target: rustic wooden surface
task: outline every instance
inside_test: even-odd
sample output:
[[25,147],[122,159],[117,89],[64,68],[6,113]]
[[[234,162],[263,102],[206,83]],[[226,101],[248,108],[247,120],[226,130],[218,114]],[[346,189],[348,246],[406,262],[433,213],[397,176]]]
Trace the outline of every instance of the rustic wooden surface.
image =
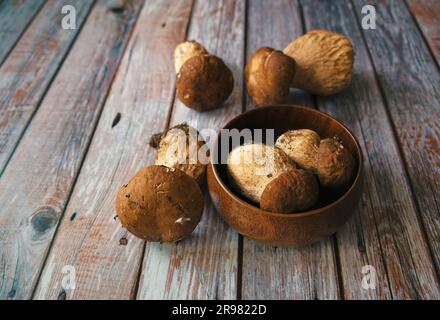
[[[365,1],[285,0],[201,0],[163,1],[121,0],[75,1],[78,29],[69,31],[61,28],[61,8],[69,0],[23,1],[6,0],[0,3],[0,238],[0,299],[236,299],[440,299],[440,169],[440,102],[438,1],[402,0]],[[200,129],[208,128],[218,130],[229,118],[254,107],[244,91],[242,76],[245,60],[260,46],[282,49],[292,40],[308,30],[322,28],[348,35],[356,50],[355,72],[351,86],[340,94],[325,98],[315,97],[300,91],[291,91],[290,102],[317,108],[338,118],[354,132],[364,150],[366,179],[363,198],[354,216],[335,236],[311,246],[300,248],[274,248],[241,237],[221,220],[207,196],[204,216],[192,236],[176,244],[157,244],[145,243],[127,233],[115,218],[114,197],[119,187],[140,168],[153,162],[155,151],[148,146],[150,135],[177,123],[186,122]],[[204,113],[193,112],[174,98],[175,74],[172,59],[174,46],[185,39],[194,39],[204,44],[208,50],[223,58],[234,73],[235,85],[234,92],[223,108]],[[376,5],[377,30],[363,30],[361,9],[366,4]],[[364,290],[361,285],[365,264],[376,268],[377,285],[375,290]],[[62,283],[66,266],[74,266],[76,273],[76,289],[64,291]]]

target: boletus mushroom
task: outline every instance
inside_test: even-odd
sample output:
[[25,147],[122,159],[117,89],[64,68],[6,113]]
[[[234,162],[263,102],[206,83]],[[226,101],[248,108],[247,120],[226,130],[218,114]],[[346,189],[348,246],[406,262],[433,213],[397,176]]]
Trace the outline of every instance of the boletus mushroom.
[[173,242],[178,241],[189,235],[195,228],[199,222],[203,211],[204,201],[202,192],[196,181],[182,171],[174,168],[153,165],[145,168],[140,171],[131,179],[129,183],[121,187],[116,200],[116,213],[122,225],[130,232],[136,236],[147,241],[166,242]]
[[209,150],[205,142],[196,129],[186,124],[181,124],[171,128],[163,133],[158,144],[158,148],[155,161],[155,165],[160,165],[181,170],[194,179],[201,185],[204,183],[205,178],[207,159],[209,155]]
[[245,68],[245,81],[248,93],[256,106],[260,106],[272,104],[279,104],[284,103],[289,93],[289,89],[294,78],[296,68],[295,60],[281,52],[268,47],[264,47],[257,50],[250,58]]
[[286,155],[300,167],[318,176],[320,184],[325,187],[336,188],[345,186],[352,180],[355,174],[356,166],[356,161],[351,153],[342,143],[337,137],[324,139],[321,140],[320,136],[314,131],[307,129],[302,129],[298,130],[290,130],[278,137],[275,145],[286,153]]
[[297,130],[290,130],[284,133],[280,136],[278,138],[275,145],[281,149],[300,167],[304,169],[313,171],[316,166],[316,156],[320,141],[320,137],[315,131],[307,129],[301,129]]
[[277,177],[289,168],[295,168],[294,163],[277,147],[261,144],[247,144],[234,148],[229,154],[227,162],[227,173],[232,186],[240,194],[247,199],[255,203],[259,203],[262,194],[268,183]]
[[174,55],[174,61],[176,74],[179,72],[182,66],[188,59],[193,57],[194,56],[202,54],[203,55],[208,54],[208,51],[199,43],[193,40],[189,40],[181,43],[175,48]]
[[321,140],[317,154],[316,169],[321,185],[334,188],[345,186],[351,181],[355,174],[356,166],[356,161],[352,155],[337,137],[335,137]]
[[319,191],[319,187],[314,175],[302,169],[289,168],[284,172],[270,182],[268,183],[261,196],[260,205],[261,208],[272,212],[283,213],[290,213],[303,211],[309,209],[315,205],[318,199]]
[[177,97],[183,104],[192,109],[199,111],[204,111],[219,107],[231,95],[234,85],[234,81],[232,72],[220,58],[207,52],[206,49],[195,41],[189,41],[178,45],[175,51],[175,67],[178,72],[177,76],[176,89]]
[[296,63],[296,71],[291,86],[295,88],[303,89],[320,96],[328,96],[339,92],[346,88],[350,83],[353,71],[354,56],[354,52],[352,44],[348,38],[340,34],[324,30],[315,30],[309,32],[298,38],[287,46],[283,52],[294,59]]

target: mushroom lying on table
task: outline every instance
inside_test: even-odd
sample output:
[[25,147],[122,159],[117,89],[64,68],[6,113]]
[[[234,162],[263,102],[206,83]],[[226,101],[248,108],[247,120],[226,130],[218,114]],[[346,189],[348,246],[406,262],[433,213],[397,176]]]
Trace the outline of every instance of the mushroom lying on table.
[[122,225],[130,232],[136,236],[147,241],[166,242],[173,242],[178,241],[190,234],[198,224],[202,215],[204,204],[204,198],[201,189],[195,180],[183,172],[177,169],[154,165],[141,170],[125,185],[120,189],[116,201],[116,213]]
[[232,72],[219,57],[208,53],[201,45],[194,41],[187,41],[177,46],[175,53],[175,66],[177,73],[176,91],[178,99],[189,108],[199,111],[204,111],[219,107],[231,94],[234,86],[234,81]]

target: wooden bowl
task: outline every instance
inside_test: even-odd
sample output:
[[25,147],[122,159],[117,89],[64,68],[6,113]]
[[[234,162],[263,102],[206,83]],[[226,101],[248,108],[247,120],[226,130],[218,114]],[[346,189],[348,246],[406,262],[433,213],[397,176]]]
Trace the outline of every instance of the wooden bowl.
[[314,130],[320,135],[322,139],[337,136],[342,139],[343,145],[351,151],[357,162],[357,173],[352,183],[346,187],[338,190],[320,188],[320,199],[314,209],[305,212],[288,214],[269,212],[261,209],[256,205],[248,202],[231,188],[226,172],[226,164],[213,159],[220,159],[219,155],[223,155],[231,150],[221,150],[221,131],[214,144],[211,153],[207,176],[209,192],[214,205],[227,224],[244,236],[267,244],[293,246],[309,244],[320,240],[336,232],[354,212],[356,206],[360,199],[363,186],[363,166],[362,151],[356,139],[348,129],[338,121],[326,114],[316,110],[294,105],[280,105],[255,108],[238,116],[225,125],[223,129],[274,129],[276,137],[288,130],[305,128]]

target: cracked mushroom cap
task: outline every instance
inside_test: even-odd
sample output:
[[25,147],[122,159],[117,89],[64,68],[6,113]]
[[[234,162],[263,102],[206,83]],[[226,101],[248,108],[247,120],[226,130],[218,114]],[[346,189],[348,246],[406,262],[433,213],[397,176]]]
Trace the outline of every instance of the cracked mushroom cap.
[[326,187],[332,187],[334,188],[346,185],[352,180],[355,174],[356,166],[356,162],[352,155],[337,138],[330,138],[321,140],[317,157],[317,165],[316,167],[319,180],[321,184]]
[[348,38],[342,35],[324,30],[315,30],[309,32],[298,38],[290,44],[284,49],[284,53],[294,59],[297,65],[296,72],[292,83],[292,87],[307,90],[312,93],[317,95],[326,96],[337,93],[346,88],[350,84],[353,72],[354,52],[352,44]]
[[320,138],[318,134],[314,131],[309,129],[300,129],[298,130],[290,130],[284,133],[280,136],[278,138],[275,145],[285,152],[298,166],[304,169],[309,170],[313,172],[316,165],[316,157],[318,150],[320,142]]
[[289,93],[290,86],[293,80],[295,74],[296,66],[295,60],[281,52],[267,47],[263,47],[256,51],[250,58],[245,68],[245,81],[248,93],[256,106],[285,103]]
[[317,203],[319,192],[319,188],[318,183],[314,175],[304,170],[300,169],[289,168],[268,184],[261,195],[260,206],[262,209],[273,212],[282,213],[290,213],[304,211],[309,209]]
[[234,148],[229,154],[227,164],[227,173],[232,186],[239,193],[246,198],[256,203],[259,203],[261,195],[267,184],[289,168],[295,168],[295,164],[291,162],[285,153],[277,147],[261,144],[247,144]]
[[189,40],[181,43],[175,48],[174,54],[174,58],[175,70],[177,74],[180,70],[183,64],[189,59],[196,55],[201,55],[208,54],[207,50],[200,44],[197,42],[193,40]]
[[196,129],[186,124],[182,124],[171,128],[162,135],[158,147],[155,163],[157,165],[162,165],[171,168],[175,168],[181,170],[194,179],[201,185],[203,184],[205,178],[207,159],[199,158],[203,155],[207,157],[209,156],[209,150],[205,142],[201,137]]
[[129,183],[121,187],[116,200],[116,213],[123,226],[130,232],[136,236],[147,241],[166,242],[175,242],[189,235],[195,228],[199,222],[203,211],[204,201],[202,192],[196,181],[183,172],[177,169],[154,165],[141,170],[131,179]]
[[213,55],[206,54],[204,55],[196,55],[187,60],[182,66],[177,76],[176,88],[177,90],[177,96],[181,102],[190,108],[199,111],[204,111],[218,107],[229,97],[232,92],[234,84],[233,74],[221,59]]

